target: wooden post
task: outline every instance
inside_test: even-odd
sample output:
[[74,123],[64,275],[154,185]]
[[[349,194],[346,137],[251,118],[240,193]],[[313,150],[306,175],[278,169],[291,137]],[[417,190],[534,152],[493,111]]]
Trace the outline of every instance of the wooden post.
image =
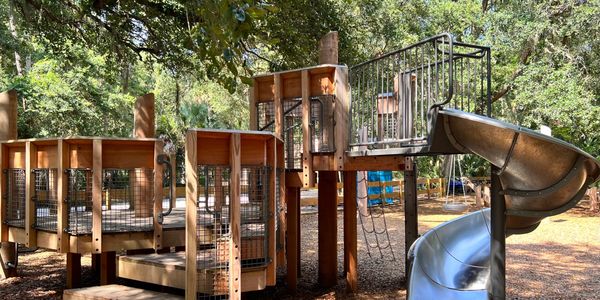
[[6,158],[8,152],[4,144],[0,144],[0,242],[8,241],[8,227],[6,223],[5,224],[6,218],[6,213],[7,207],[6,198],[2,196],[4,195],[5,191],[8,187],[5,186],[6,182],[6,176],[3,170],[8,167],[8,162]]
[[345,276],[348,288],[352,292],[356,292],[358,288],[357,249],[357,196],[357,171],[345,171],[343,175],[344,185],[344,252]]
[[0,93],[0,141],[7,140],[12,140],[17,139],[17,94],[14,89],[7,92]]
[[170,154],[171,170],[171,181],[170,183],[172,187],[171,192],[170,199],[171,197],[171,207],[176,208],[177,198],[177,156],[176,154],[172,154],[171,156]]
[[599,207],[598,198],[598,189],[597,187],[593,187],[588,190],[588,192],[590,203],[590,210],[593,212],[597,211]]
[[281,75],[277,72],[274,76],[274,99],[275,127],[274,125],[275,130],[275,134],[278,138],[283,139],[283,117],[282,94],[282,84]]
[[257,120],[257,108],[256,104],[258,89],[258,83],[256,79],[251,80],[253,83],[248,92],[249,100],[249,114],[250,112],[249,124],[248,128],[251,130],[258,130],[257,125],[258,127]]
[[75,253],[69,252],[66,254],[67,264],[67,278],[66,283],[67,289],[78,288],[81,284],[81,253]]
[[100,269],[101,265],[100,261],[101,259],[101,255],[99,254],[91,254],[91,266],[93,273],[97,276],[101,275],[100,274]]
[[69,251],[69,236],[66,230],[68,227],[68,218],[69,208],[66,202],[68,187],[67,176],[65,172],[69,167],[69,145],[64,140],[60,139],[58,140],[57,151],[58,164],[57,173],[57,200],[58,204],[57,209],[58,212],[57,217],[57,232],[58,242],[57,249],[59,253],[65,253]]
[[288,288],[293,291],[295,291],[297,287],[297,279],[299,266],[297,257],[298,253],[299,238],[298,217],[300,200],[298,196],[299,194],[300,188],[296,187],[287,187],[286,190],[287,214],[287,231],[288,235],[287,240],[287,251],[286,249],[287,257],[287,278]]
[[155,138],[155,103],[154,94],[150,93],[145,95],[144,95],[137,98],[135,103],[134,110],[134,123],[133,138]]
[[330,287],[336,285],[337,281],[337,172],[333,171],[320,171],[318,181],[318,274],[318,280],[320,285],[324,287]]
[[404,191],[405,199],[404,203],[405,207],[405,276],[408,276],[408,266],[407,261],[408,255],[408,251],[418,237],[418,227],[417,194],[417,175],[416,162],[411,158],[406,158],[404,176]]
[[185,298],[188,300],[195,300],[197,297],[197,264],[196,260],[197,252],[197,239],[196,230],[197,224],[196,220],[197,216],[198,182],[197,165],[197,133],[193,131],[188,131],[186,135],[185,153],[186,159],[186,236],[186,275]]
[[303,70],[301,74],[302,109],[302,124],[303,146],[302,161],[303,171],[303,175],[302,179],[304,188],[313,187],[315,178],[312,164],[311,141],[310,118],[310,75],[308,70]]
[[277,252],[276,242],[275,219],[277,215],[275,212],[276,210],[276,206],[275,201],[277,201],[276,196],[278,187],[277,184],[277,170],[278,166],[277,157],[277,138],[271,138],[267,143],[267,158],[266,165],[271,167],[269,176],[268,207],[268,212],[270,217],[268,223],[268,250],[269,258],[272,262],[267,265],[267,286],[274,286],[276,283],[276,274],[277,266],[280,261],[276,258]]
[[93,156],[92,179],[92,253],[98,254],[102,252],[102,182],[103,178],[102,155],[102,140],[98,139],[93,139]]
[[350,103],[348,77],[348,67],[337,67],[335,71],[335,101],[334,105],[335,137],[335,154],[334,165],[336,171],[343,171],[345,160],[345,152],[349,144],[349,132],[350,122],[349,118],[350,114]]
[[33,197],[35,193],[35,183],[33,171],[37,166],[37,152],[36,145],[29,141],[26,143],[25,178],[26,182],[25,197],[25,205],[26,209],[25,222],[26,243],[26,247],[37,247],[37,233],[35,229],[36,204]]
[[231,169],[230,184],[230,202],[229,211],[230,224],[229,259],[229,298],[233,300],[241,300],[241,217],[240,213],[241,179],[241,142],[239,133],[235,133],[231,135],[230,146],[230,165]]
[[101,262],[100,275],[100,285],[106,285],[114,283],[116,280],[116,252],[112,251],[107,252],[102,252],[100,258]]
[[154,145],[154,185],[153,189],[154,206],[154,216],[153,220],[154,236],[154,249],[157,250],[161,248],[163,244],[162,241],[163,235],[162,231],[163,227],[159,220],[162,217],[164,193],[163,184],[163,178],[164,172],[163,165],[159,163],[158,159],[160,155],[164,155],[163,149],[165,144],[161,141],[156,141]]
[[338,31],[331,31],[321,38],[319,45],[319,64],[338,64]]

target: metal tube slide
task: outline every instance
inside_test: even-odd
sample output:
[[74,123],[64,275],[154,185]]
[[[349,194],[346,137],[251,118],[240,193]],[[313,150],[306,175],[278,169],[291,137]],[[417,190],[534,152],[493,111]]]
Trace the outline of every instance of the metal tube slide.
[[[449,109],[438,111],[432,143],[431,153],[471,153],[479,155],[497,167],[507,208],[506,226],[509,233],[526,233],[535,229],[544,217],[561,213],[573,207],[583,196],[588,186],[600,177],[600,162],[576,147],[558,139],[543,135],[538,132],[482,116]],[[408,277],[408,299],[487,299],[486,283],[489,277],[490,233],[490,210],[481,210],[443,224],[426,233],[412,245],[409,256],[410,270]]]

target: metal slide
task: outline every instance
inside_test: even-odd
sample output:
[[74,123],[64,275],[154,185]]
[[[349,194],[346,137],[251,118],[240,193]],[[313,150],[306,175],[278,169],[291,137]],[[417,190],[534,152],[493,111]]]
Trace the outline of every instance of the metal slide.
[[[499,174],[507,210],[506,226],[509,234],[527,233],[535,229],[543,218],[561,213],[573,207],[584,195],[588,185],[596,181],[600,175],[600,162],[574,146],[562,141],[531,130],[486,117],[456,110],[440,110],[437,114],[430,150],[434,153],[471,153],[479,155],[499,168]],[[489,275],[490,235],[490,211],[487,209],[468,214],[438,226],[425,234],[414,243],[409,253],[411,269],[408,279],[408,299],[488,299],[486,287]]]

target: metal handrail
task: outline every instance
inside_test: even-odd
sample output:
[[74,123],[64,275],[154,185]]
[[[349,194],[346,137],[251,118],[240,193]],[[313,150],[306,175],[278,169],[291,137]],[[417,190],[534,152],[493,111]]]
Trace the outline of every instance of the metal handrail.
[[[172,172],[172,168],[169,157],[165,153],[157,156],[157,163],[165,165],[168,172],[165,172],[163,176],[163,182],[166,178],[170,178],[173,176]],[[164,217],[170,215],[172,211],[173,207],[172,201],[173,189],[173,184],[169,183],[169,194],[168,198],[169,206],[167,212],[162,211],[159,213],[157,222],[162,225]],[[160,201],[162,206],[163,199],[155,199],[155,201]],[[171,182],[171,180],[168,181]]]

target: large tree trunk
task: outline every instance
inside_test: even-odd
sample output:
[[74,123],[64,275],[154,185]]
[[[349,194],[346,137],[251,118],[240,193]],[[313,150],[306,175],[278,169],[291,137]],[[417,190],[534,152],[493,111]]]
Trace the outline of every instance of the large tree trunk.
[[[13,38],[18,41],[18,36],[15,24],[14,15],[13,2],[9,0],[9,13],[8,15],[9,19],[8,21],[9,25],[9,29]],[[15,65],[17,72],[17,73],[21,77],[22,73],[21,59],[19,54],[15,49],[14,53],[15,59]]]

